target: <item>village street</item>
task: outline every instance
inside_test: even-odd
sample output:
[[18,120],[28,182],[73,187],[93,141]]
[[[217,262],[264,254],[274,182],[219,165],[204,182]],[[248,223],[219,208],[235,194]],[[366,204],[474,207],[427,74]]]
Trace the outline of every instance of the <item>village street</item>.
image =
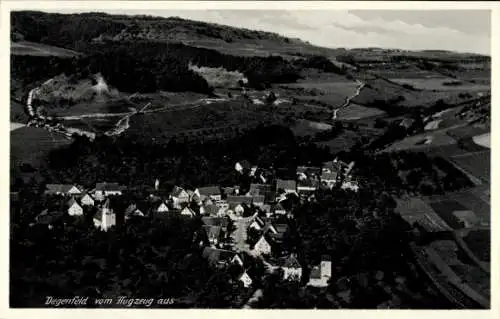
[[248,252],[250,255],[251,253],[249,246],[246,242],[247,236],[247,229],[250,223],[250,218],[246,217],[248,218],[243,218],[234,220],[234,224],[236,228],[234,232],[231,235],[234,241],[234,247],[235,251],[240,252]]

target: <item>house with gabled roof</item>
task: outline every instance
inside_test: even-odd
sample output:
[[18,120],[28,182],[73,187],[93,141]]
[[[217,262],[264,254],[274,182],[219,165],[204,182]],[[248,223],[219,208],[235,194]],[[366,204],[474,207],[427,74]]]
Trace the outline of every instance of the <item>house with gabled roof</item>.
[[67,203],[67,209],[68,215],[73,216],[82,216],[83,214],[83,209],[77,202],[74,198],[71,198]]
[[207,186],[203,187],[197,188],[196,193],[200,196],[202,200],[205,198],[209,198],[213,200],[221,200],[222,198],[221,194],[221,190],[219,186]]
[[246,288],[250,287],[253,281],[249,275],[248,275],[246,271],[242,271],[244,272],[238,276],[238,280],[244,284],[242,285]]
[[228,250],[209,247],[205,247],[202,253],[202,257],[207,260],[210,267],[217,268],[222,268],[227,266],[233,263],[239,263],[235,257],[237,255],[235,252]]
[[226,200],[229,205],[229,210],[235,213],[240,215],[242,214],[251,206],[252,202],[252,197],[250,196],[240,196],[230,195],[229,197],[228,195]]
[[95,202],[91,195],[87,193],[84,193],[80,200],[81,205],[84,206],[94,206]]
[[319,188],[320,182],[319,178],[315,177],[309,177],[307,178],[298,180],[297,185],[297,192],[302,195],[304,194],[308,194],[315,191]]
[[47,184],[46,187],[45,194],[50,195],[61,195],[68,196],[77,195],[81,194],[81,190],[76,186],[72,184]]
[[252,183],[248,192],[247,195],[251,196],[258,195],[263,195],[264,197],[264,203],[271,203],[274,201],[275,197],[275,193],[270,184],[262,184]]
[[331,189],[332,188],[334,187],[337,182],[338,177],[338,173],[336,172],[323,172],[321,175],[321,184]]
[[251,228],[255,229],[259,231],[263,229],[265,225],[266,224],[264,220],[258,216],[254,216],[252,219],[252,220],[248,227]]
[[261,236],[254,246],[252,250],[252,253],[255,255],[259,256],[263,255],[267,255],[271,254],[271,246],[267,240],[266,240],[265,236]]
[[183,207],[184,206],[188,204],[190,200],[190,196],[188,192],[182,188],[177,186],[175,186],[172,191],[170,195],[170,199],[172,200],[172,204],[173,208],[178,209],[182,209]]
[[207,237],[208,241],[211,245],[216,245],[221,241],[223,232],[222,233],[222,228],[221,226],[213,225],[203,225],[202,227]]
[[264,195],[253,195],[252,197],[252,201],[253,205],[260,207],[262,207],[264,205],[265,197]]
[[97,183],[95,188],[94,191],[94,198],[98,200],[103,200],[105,197],[110,196],[118,196],[122,195],[122,192],[125,188],[118,183],[114,182],[100,182],[102,183]]
[[222,214],[223,216],[222,212],[223,210],[218,206],[214,204],[210,204],[212,205],[201,206],[200,209],[200,214],[205,215],[207,215],[213,217],[220,217]]
[[246,160],[244,160],[237,162],[235,165],[235,170],[239,172],[240,173],[248,172],[250,171],[252,167],[250,163]]
[[273,271],[275,271],[278,269],[282,269],[284,273],[283,274],[283,280],[295,280],[299,281],[302,277],[302,267],[299,262],[296,254],[290,254],[289,256],[272,261],[269,262]]
[[272,208],[272,212],[275,214],[280,215],[285,215],[287,214],[287,210],[284,208],[282,204],[278,202],[279,203],[275,204]]
[[101,229],[101,230],[106,231],[110,228],[116,225],[116,215],[111,207],[110,203],[110,199],[108,197],[104,203],[102,207],[100,208],[96,214],[93,219],[94,223],[94,226]]
[[277,179],[276,182],[276,190],[278,194],[281,190],[282,191],[286,193],[295,193],[296,191],[296,181],[294,180],[289,180]]
[[180,212],[181,215],[185,216],[192,217],[196,216],[196,214],[193,210],[193,209],[188,206],[187,206],[183,208]]
[[136,204],[130,204],[125,211],[124,215],[126,220],[131,218],[134,216],[144,217],[145,215],[145,214],[142,210],[138,208]]
[[157,208],[156,211],[159,213],[165,213],[169,212],[169,208],[168,207],[164,201],[163,200]]
[[297,180],[310,179],[317,179],[321,173],[321,169],[318,167],[298,166],[296,170]]
[[332,268],[331,257],[327,255],[323,255],[321,259],[320,265],[314,266],[311,271],[309,281],[307,285],[317,287],[324,287],[328,286],[328,283],[332,275]]

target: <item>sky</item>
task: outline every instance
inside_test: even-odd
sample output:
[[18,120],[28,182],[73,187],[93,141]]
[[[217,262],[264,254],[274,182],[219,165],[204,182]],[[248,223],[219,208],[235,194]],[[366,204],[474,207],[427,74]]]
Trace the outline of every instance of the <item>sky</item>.
[[413,50],[447,50],[478,53],[490,55],[490,10],[468,10],[322,10],[295,10],[291,11],[279,10],[129,10],[125,11],[117,10],[104,10],[104,12],[126,14],[144,14],[158,16],[177,16],[183,18],[211,22],[244,28],[275,32],[290,37],[302,39],[316,45],[335,48],[340,47],[352,48],[369,47],[395,48]]

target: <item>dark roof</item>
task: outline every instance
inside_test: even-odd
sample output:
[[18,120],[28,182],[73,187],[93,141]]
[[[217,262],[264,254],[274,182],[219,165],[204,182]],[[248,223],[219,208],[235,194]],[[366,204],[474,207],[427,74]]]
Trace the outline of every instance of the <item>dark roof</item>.
[[207,247],[205,247],[202,253],[203,258],[207,259],[210,265],[213,266],[217,264],[218,262],[223,261],[230,261],[236,254],[237,253],[227,250],[219,249]]
[[219,187],[217,186],[205,186],[207,187],[202,187],[198,188],[198,191],[200,195],[210,196],[211,195],[220,195],[221,193],[221,191]]
[[143,214],[145,214],[144,210],[140,208],[135,204],[130,204],[125,211],[125,216],[129,217],[130,216],[140,215],[137,212],[138,209]]
[[239,204],[243,203],[250,204],[252,203],[252,197],[250,196],[244,196],[228,195],[226,199],[226,201],[230,204]]
[[283,233],[287,232],[289,228],[288,224],[275,224],[274,226],[278,233]]
[[272,192],[272,186],[268,184],[262,184],[252,183],[251,185],[250,183],[250,187],[249,191],[250,195],[264,195],[267,193]]
[[46,187],[46,193],[65,193],[70,192],[68,191],[76,185],[68,184],[47,184]]
[[277,261],[279,266],[289,268],[301,268],[301,266],[296,257],[294,254],[292,254],[287,257],[278,259]]
[[175,186],[172,191],[171,194],[174,197],[178,197],[183,191],[187,193],[183,188],[176,186]]
[[336,172],[331,173],[323,172],[321,175],[321,180],[336,180],[338,175],[338,173]]
[[67,202],[67,206],[70,207],[74,204],[76,204],[74,203],[78,204],[76,200],[73,198],[72,198]]
[[[214,215],[218,213],[219,211],[219,207],[217,205],[211,204],[213,205],[208,205],[204,206],[205,213],[206,213],[210,215]],[[202,218],[206,218],[208,217],[204,217]]]
[[317,167],[299,166],[298,165],[296,172],[298,173],[296,174],[303,173],[309,176],[310,175],[319,175],[321,171],[321,168]]
[[329,255],[322,255],[321,258],[322,261],[331,261],[331,256]]
[[54,211],[49,213],[47,209],[45,209],[45,210],[35,217],[36,222],[42,224],[50,224],[58,220],[62,217],[63,217],[63,213],[58,211]]
[[238,163],[245,169],[249,170],[251,169],[251,165],[249,161],[245,160],[240,161]]
[[252,196],[253,202],[258,203],[263,203],[265,200],[265,196],[263,195],[254,195]]
[[98,191],[119,191],[123,190],[123,187],[118,184],[119,183],[111,182],[104,182],[100,183],[97,183],[95,189]]
[[206,225],[204,225],[202,226],[205,231],[208,238],[218,238],[220,235],[222,227],[220,226]]
[[320,180],[312,178],[308,178],[306,179],[300,180],[297,182],[297,186],[300,187],[318,187],[320,182],[318,181]]
[[280,210],[285,210],[285,209],[281,203],[277,203],[277,204],[273,206],[273,211]]
[[276,189],[285,189],[283,190],[290,189],[295,189],[296,187],[296,182],[293,180],[286,180],[278,179],[276,182]]
[[310,274],[310,278],[313,279],[321,279],[321,268],[318,266],[314,266],[311,270]]

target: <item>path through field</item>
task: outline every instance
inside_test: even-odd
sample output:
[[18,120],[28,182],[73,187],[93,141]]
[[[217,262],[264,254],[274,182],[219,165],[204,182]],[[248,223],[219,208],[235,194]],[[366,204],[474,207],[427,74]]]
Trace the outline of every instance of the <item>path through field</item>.
[[345,101],[340,107],[333,110],[333,115],[332,119],[335,120],[337,119],[337,112],[342,109],[346,107],[348,107],[351,102],[351,100],[358,96],[365,85],[366,84],[358,80],[355,81],[358,83],[358,86],[355,93],[352,95],[348,97],[347,97]]

